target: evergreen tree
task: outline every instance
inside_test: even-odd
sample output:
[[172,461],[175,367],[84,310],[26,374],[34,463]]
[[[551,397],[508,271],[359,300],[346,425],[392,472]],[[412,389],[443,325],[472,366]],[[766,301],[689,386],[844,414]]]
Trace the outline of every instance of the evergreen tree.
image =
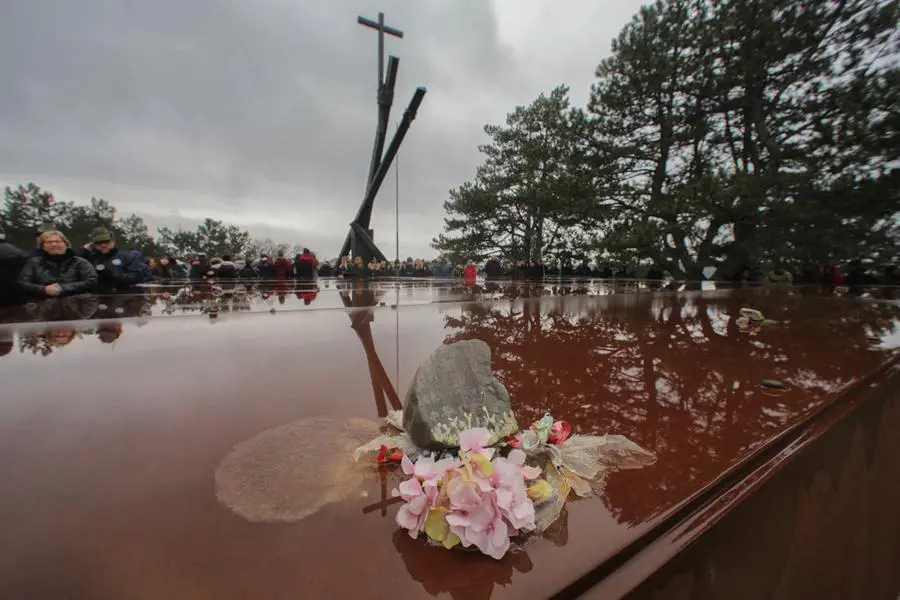
[[16,188],[6,187],[4,191],[4,201],[2,211],[0,211],[0,221],[8,241],[24,249],[32,249],[35,245],[36,232],[40,229],[52,228],[64,231],[68,229],[72,205],[56,200],[53,194],[30,182],[24,186],[20,185]]
[[492,142],[479,148],[486,161],[477,171],[475,179],[450,192],[450,200],[443,205],[449,214],[445,219],[444,232],[433,241],[433,247],[445,255],[479,260],[494,253],[513,259],[538,258],[583,245],[585,236],[595,214],[596,200],[594,176],[586,160],[589,137],[585,112],[570,106],[567,87],[559,86],[548,95],[540,95],[531,105],[518,107],[507,116],[505,125],[487,125],[485,129]]
[[603,203],[612,215],[600,232],[602,249],[610,253],[634,252],[649,257],[674,274],[697,279],[704,266],[715,265],[726,277],[754,264],[848,259],[859,255],[879,256],[892,241],[897,212],[897,103],[896,42],[891,40],[899,14],[897,0],[847,0],[840,2],[800,2],[784,0],[672,0],[645,7],[614,41],[612,56],[600,64],[589,107],[595,128],[597,156],[614,163],[618,183]]

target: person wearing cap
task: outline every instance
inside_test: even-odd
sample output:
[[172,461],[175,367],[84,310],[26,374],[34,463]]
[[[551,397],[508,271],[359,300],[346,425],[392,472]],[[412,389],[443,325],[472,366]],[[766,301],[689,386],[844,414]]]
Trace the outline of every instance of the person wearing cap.
[[144,260],[132,253],[119,250],[116,245],[114,236],[110,230],[101,227],[94,230],[90,238],[90,247],[85,249],[83,256],[89,261],[96,271],[99,278],[100,285],[105,288],[119,289],[131,287],[141,283],[149,282],[152,278],[152,273]]

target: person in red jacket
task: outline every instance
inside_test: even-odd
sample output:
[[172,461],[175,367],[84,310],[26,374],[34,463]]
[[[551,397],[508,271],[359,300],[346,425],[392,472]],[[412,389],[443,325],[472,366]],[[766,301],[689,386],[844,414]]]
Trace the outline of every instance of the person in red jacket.
[[311,281],[315,279],[319,263],[314,254],[307,248],[303,248],[303,252],[295,257],[295,275],[298,280]]
[[834,264],[828,264],[823,271],[821,282],[822,286],[822,293],[825,295],[834,295],[836,288],[844,285],[844,279]]
[[477,269],[475,265],[470,261],[467,265],[464,270],[463,275],[465,285],[471,287],[476,284],[477,274]]
[[285,280],[293,278],[291,261],[284,256],[284,252],[279,251],[276,259],[274,263],[275,276],[276,280]]

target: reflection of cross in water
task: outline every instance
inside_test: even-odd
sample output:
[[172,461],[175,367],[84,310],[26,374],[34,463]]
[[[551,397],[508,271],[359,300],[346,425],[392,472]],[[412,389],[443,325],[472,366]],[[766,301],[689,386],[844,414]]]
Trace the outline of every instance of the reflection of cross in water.
[[[387,405],[388,400],[392,409],[399,410],[403,408],[396,390],[387,373],[377,353],[371,329],[371,323],[374,319],[374,308],[378,302],[372,290],[365,286],[354,290],[352,295],[344,289],[339,294],[345,307],[361,309],[349,313],[351,326],[358,335],[366,354],[378,416],[382,418],[386,417],[388,412]],[[381,516],[386,518],[388,506],[402,501],[400,497],[394,498],[389,495],[387,487],[387,478],[390,467],[381,465],[379,469],[381,500],[362,509],[364,514],[380,510]]]
[[389,497],[387,490],[387,480],[388,468],[383,466],[379,468],[381,500],[378,502],[363,508],[363,514],[367,514],[380,508],[381,516],[386,518],[387,514],[387,507],[403,500],[399,497]]
[[388,412],[387,403],[389,402],[393,410],[400,410],[402,406],[397,392],[386,371],[377,353],[371,329],[371,323],[374,319],[374,306],[378,303],[373,293],[370,289],[365,288],[354,291],[352,299],[348,293],[341,292],[342,301],[346,307],[366,307],[370,310],[361,310],[350,313],[351,326],[356,332],[362,344],[366,354],[376,406],[377,415],[381,418],[387,417]]

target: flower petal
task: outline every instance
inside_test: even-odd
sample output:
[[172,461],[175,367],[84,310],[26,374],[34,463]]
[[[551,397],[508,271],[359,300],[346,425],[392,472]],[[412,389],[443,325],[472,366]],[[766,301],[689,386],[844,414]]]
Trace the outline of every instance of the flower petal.
[[512,463],[518,465],[524,465],[526,459],[526,455],[524,451],[520,449],[515,449],[510,451],[506,458]]
[[454,532],[450,531],[445,538],[441,542],[445,549],[451,549],[460,543],[461,541],[460,537]]
[[443,542],[450,533],[449,525],[443,510],[433,508],[428,511],[427,517],[424,522],[424,530],[428,537],[437,542]]
[[482,454],[478,453],[472,455],[471,458],[472,462],[476,465],[481,473],[488,477],[492,475],[494,471],[494,468],[490,460]]
[[540,479],[528,487],[527,494],[530,499],[535,502],[543,502],[550,498],[553,494],[553,487],[544,479]]
[[482,500],[477,487],[473,482],[467,481],[460,477],[455,477],[448,482],[446,488],[452,510],[469,510],[478,506]]
[[421,479],[433,479],[435,463],[433,459],[429,457],[421,457],[416,462],[414,466],[414,472],[417,477]]
[[463,430],[459,435],[459,441],[461,450],[466,451],[476,451],[488,445],[491,435],[487,428],[479,427]]
[[522,474],[526,480],[532,480],[538,477],[542,474],[542,469],[538,467],[526,466],[521,467]]
[[400,483],[398,487],[400,496],[407,502],[415,498],[423,495],[424,493],[422,486],[418,479],[414,478],[409,479]]

